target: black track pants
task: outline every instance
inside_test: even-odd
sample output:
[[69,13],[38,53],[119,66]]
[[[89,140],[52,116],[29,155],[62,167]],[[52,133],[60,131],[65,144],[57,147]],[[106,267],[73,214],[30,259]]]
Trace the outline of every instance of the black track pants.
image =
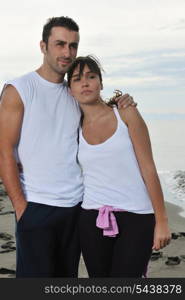
[[73,207],[57,207],[46,205],[29,202],[27,207],[21,218],[17,223],[16,234],[17,258],[16,277],[78,277],[78,269],[80,254],[80,250],[78,230],[77,224],[79,219],[80,205]]
[[145,272],[152,252],[155,221],[154,214],[138,214],[127,212],[114,212],[117,222],[119,230],[117,237],[109,237],[103,236],[103,230],[96,227],[96,219],[98,215],[98,211],[81,209],[80,220],[79,224],[80,236],[83,257],[88,271],[89,277],[122,277],[126,278],[133,277],[137,278],[142,276]]

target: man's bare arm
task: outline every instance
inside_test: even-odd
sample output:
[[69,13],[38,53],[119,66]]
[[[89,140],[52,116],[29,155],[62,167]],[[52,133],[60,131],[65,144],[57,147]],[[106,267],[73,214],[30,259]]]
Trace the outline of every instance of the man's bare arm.
[[19,172],[17,167],[17,163],[14,156],[14,149],[16,146],[19,139],[20,131],[21,129],[24,110],[24,107],[22,102],[20,96],[17,91],[12,85],[8,85],[4,90],[1,97],[0,106],[0,177],[2,178],[3,182],[16,213],[17,220],[19,220],[27,205],[27,202],[24,196],[21,186],[19,178]]

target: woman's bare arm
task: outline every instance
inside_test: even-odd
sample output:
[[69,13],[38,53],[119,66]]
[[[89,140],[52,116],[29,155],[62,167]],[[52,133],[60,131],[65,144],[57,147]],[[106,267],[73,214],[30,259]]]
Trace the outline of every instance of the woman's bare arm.
[[145,123],[140,114],[136,108],[131,106],[124,110],[119,111],[121,117],[128,127],[129,134],[131,138],[134,149],[141,173],[149,194],[153,207],[155,215],[156,224],[155,228],[154,243],[153,248],[157,250],[167,245],[171,237],[168,225],[168,221],[165,207],[163,194],[159,178],[157,172],[155,164],[153,158],[151,144],[149,135],[147,127]]

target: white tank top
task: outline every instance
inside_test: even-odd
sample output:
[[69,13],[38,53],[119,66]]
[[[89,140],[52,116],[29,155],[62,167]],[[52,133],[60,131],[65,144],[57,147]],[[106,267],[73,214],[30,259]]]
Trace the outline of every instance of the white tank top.
[[84,181],[84,187],[85,187],[82,207],[86,209],[98,209],[105,205],[135,213],[153,213],[153,209],[151,201],[142,177],[140,171],[131,140],[129,135],[127,126],[122,120],[116,107],[114,107],[114,111],[117,118],[117,128],[115,132],[111,137],[101,144],[93,145],[89,144],[84,138],[81,129],[80,129],[78,158],[83,171]]
[[83,191],[83,184],[81,170],[77,162],[77,156],[78,144],[77,140],[79,124],[81,115],[78,105],[74,99],[69,95],[66,82],[57,84],[45,80],[36,72],[32,72],[21,77],[6,83],[14,86],[18,92],[24,105],[24,115],[21,133],[19,142],[17,146],[17,152],[18,158],[23,166],[23,174],[20,175],[23,190],[28,201],[63,207],[68,207],[73,206],[82,201]]

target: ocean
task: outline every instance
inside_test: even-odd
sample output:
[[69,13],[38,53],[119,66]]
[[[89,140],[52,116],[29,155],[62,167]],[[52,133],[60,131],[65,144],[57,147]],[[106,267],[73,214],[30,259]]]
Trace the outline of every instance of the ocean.
[[181,207],[182,209],[181,216],[185,217],[185,120],[181,119],[162,120],[160,119],[152,120],[144,118],[148,127],[149,132],[151,140],[153,155],[156,166],[160,179],[165,197],[165,201],[170,202]]

